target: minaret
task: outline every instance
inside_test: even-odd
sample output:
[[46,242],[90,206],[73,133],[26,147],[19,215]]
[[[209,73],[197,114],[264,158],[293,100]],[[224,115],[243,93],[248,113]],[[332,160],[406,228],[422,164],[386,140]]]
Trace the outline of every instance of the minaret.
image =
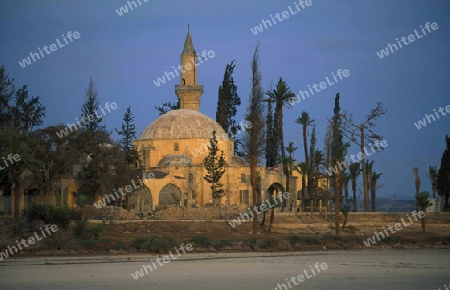
[[200,99],[203,92],[203,85],[197,85],[196,54],[192,41],[190,34],[189,27],[188,29],[188,33],[184,44],[184,48],[181,57],[181,66],[180,85],[175,85],[175,92],[180,101],[180,109],[186,109],[199,111],[200,105]]

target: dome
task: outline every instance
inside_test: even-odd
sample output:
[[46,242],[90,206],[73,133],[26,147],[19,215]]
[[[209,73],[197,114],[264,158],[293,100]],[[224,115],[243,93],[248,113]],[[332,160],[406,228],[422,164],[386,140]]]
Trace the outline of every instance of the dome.
[[216,131],[217,139],[228,139],[228,136],[219,124],[209,117],[197,111],[185,109],[171,110],[158,118],[145,129],[139,139],[141,140],[152,139],[210,139],[212,136],[212,131]]
[[192,162],[188,156],[181,154],[169,154],[160,160],[158,166],[161,167],[175,167],[192,166]]

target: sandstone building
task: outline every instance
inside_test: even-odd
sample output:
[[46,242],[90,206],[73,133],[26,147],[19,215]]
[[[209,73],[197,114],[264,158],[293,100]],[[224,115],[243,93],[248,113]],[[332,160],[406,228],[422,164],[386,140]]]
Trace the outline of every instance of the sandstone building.
[[[146,128],[138,140],[134,142],[143,161],[144,171],[155,172],[155,179],[145,179],[145,184],[150,191],[153,207],[173,205],[188,206],[203,206],[212,202],[212,194],[208,184],[203,178],[207,173],[202,162],[208,153],[207,146],[214,130],[216,131],[219,149],[224,152],[228,166],[226,171],[221,181],[224,185],[225,196],[221,200],[221,204],[251,205],[251,188],[249,180],[249,167],[243,158],[234,155],[234,140],[230,138],[217,122],[200,112],[200,99],[203,93],[203,86],[197,83],[197,67],[193,65],[191,70],[182,71],[180,75],[180,84],[175,86],[175,92],[180,102],[180,109],[171,111],[159,117]],[[262,194],[263,198],[268,194],[274,194],[283,193],[285,186],[285,179],[280,168],[269,169],[261,167],[258,169],[262,176]],[[197,57],[190,34],[188,31],[181,57],[181,67],[186,68],[186,63],[196,63]],[[290,189],[292,203],[297,201],[297,177],[293,176],[291,180]]]

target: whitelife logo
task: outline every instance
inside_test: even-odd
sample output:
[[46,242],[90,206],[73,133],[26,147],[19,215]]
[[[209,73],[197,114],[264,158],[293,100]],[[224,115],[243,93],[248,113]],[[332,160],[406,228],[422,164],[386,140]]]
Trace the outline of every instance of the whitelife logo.
[[[151,265],[143,265],[142,268],[134,273],[131,273],[132,277],[136,280],[145,275],[146,274],[149,274],[149,269],[151,273],[152,272],[158,268],[152,258],[151,261]],[[169,251],[170,257],[166,255],[161,258],[157,258],[156,261],[160,267],[161,267],[173,260],[175,260],[179,257],[181,256],[181,254],[177,248],[178,247],[174,247],[175,250],[178,255],[178,256],[174,256],[171,251]],[[193,247],[191,243],[184,245],[184,243],[180,245],[180,249],[184,255],[185,253],[186,255],[186,251],[192,251]],[[161,263],[161,259],[162,261],[164,263]]]
[[[12,256],[16,253],[23,250],[21,245],[21,243],[25,249],[36,242],[41,240],[47,236],[44,232],[44,230],[47,232],[48,236],[49,236],[53,233],[57,232],[58,230],[57,225],[53,224],[51,226],[47,224],[44,228],[44,229],[40,228],[42,236],[40,238],[38,232],[34,232],[34,237],[32,236],[30,237],[26,240],[22,239],[20,242],[16,239],[17,246],[19,250],[14,246],[8,246],[6,250],[4,252],[0,252],[0,261],[9,257],[9,252]],[[13,252],[13,248],[15,252],[14,254]],[[28,240],[28,245],[27,243]]]
[[[363,241],[366,247],[369,247],[376,244],[376,238],[380,241],[386,238],[386,236],[389,237],[389,234],[386,228],[387,227],[383,227],[385,235],[384,236],[383,231],[378,232],[376,231],[372,237],[370,237],[365,241]],[[419,211],[419,212],[414,211],[413,210],[412,215],[416,222],[417,220],[418,222],[417,216],[420,220],[421,219],[425,217],[425,213],[423,211]],[[392,225],[388,225],[388,228],[393,235],[396,231],[400,231],[402,229],[402,225],[399,223],[394,224],[395,229],[394,231]],[[405,223],[405,222],[404,218],[401,218],[402,223],[404,227],[407,227],[413,223],[413,221],[411,217],[407,214],[408,220],[409,218],[410,223]],[[381,236],[382,238],[379,237]]]
[[[422,26],[423,25],[420,25],[423,35],[421,35],[416,31],[418,30],[414,30],[415,36],[414,34],[410,34],[407,38],[409,42],[406,41],[406,37],[402,36],[401,40],[405,46],[406,46],[415,41],[417,36],[417,39],[423,38],[427,34]],[[380,59],[384,58],[384,57],[389,55],[389,48],[392,54],[393,53],[394,53],[393,47],[397,52],[399,49],[395,43],[393,44],[388,43],[388,46],[384,49],[380,50],[380,52],[376,52],[376,53]],[[437,23],[435,22],[432,23],[428,22],[425,25],[426,30],[427,28],[428,33],[431,33],[430,26],[432,30],[436,30],[439,28]],[[400,41],[396,38],[397,43],[400,48],[402,48],[402,45]]]
[[[44,54],[40,48],[39,46],[38,48],[40,55],[40,57],[38,53],[34,53],[30,52],[30,56],[23,60],[18,62],[21,67],[24,68],[28,65],[31,65],[31,59],[35,62],[41,58],[41,57],[44,58]],[[69,31],[66,36],[70,41],[70,43],[77,39],[81,37],[80,33],[76,30],[72,35],[72,31]],[[48,55],[57,50],[58,48],[56,44],[52,44],[48,47],[49,46],[44,46],[43,49],[46,53]],[[61,44],[60,39],[55,39],[60,49],[61,48],[69,44],[69,43],[63,34],[62,36],[65,44]],[[48,50],[50,47],[50,51]],[[73,40],[72,38],[73,35]]]
[[[282,22],[283,20],[288,18],[300,12],[301,10],[299,6],[300,5],[304,11],[305,10],[307,6],[308,7],[312,5],[312,0],[305,0],[307,1],[300,0],[298,4],[294,2],[297,12],[294,11],[291,7],[292,6],[288,6],[289,12],[284,10],[281,14],[276,12],[275,16],[279,22]],[[263,32],[265,27],[266,30],[273,25],[274,25],[278,24],[272,15],[268,16],[271,18],[272,22],[269,20],[262,20],[260,25],[250,29],[253,34],[256,35]],[[263,27],[264,24],[264,29]]]

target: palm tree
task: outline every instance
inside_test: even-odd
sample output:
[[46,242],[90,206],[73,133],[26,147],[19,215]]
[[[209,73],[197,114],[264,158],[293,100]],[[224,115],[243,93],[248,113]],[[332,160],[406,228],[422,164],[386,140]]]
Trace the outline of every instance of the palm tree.
[[[284,143],[283,124],[283,106],[287,104],[295,95],[290,89],[284,81],[280,78],[275,89],[267,91],[266,94],[269,98],[262,100],[266,102],[271,102],[275,104],[275,110],[277,113],[277,122],[280,141],[281,152],[282,156],[282,160],[286,160],[286,155]],[[283,162],[283,171],[286,176],[286,191],[289,192],[289,173],[288,166],[287,162]],[[283,200],[283,208],[285,205],[285,200]]]
[[381,177],[382,173],[378,174],[374,171],[371,176],[370,184],[371,188],[372,200],[372,212],[376,212],[376,196],[377,184],[377,180]]
[[356,181],[362,170],[361,167],[361,163],[352,163],[349,167],[349,172],[352,185],[353,197],[353,212],[356,212],[357,210],[356,190]]
[[[296,123],[302,126],[302,131],[304,148],[305,162],[310,165],[309,159],[307,145],[308,144],[307,139],[307,128],[312,125],[314,124],[315,120],[311,118],[307,112],[302,110],[301,115],[301,116],[297,118]],[[307,172],[306,172],[308,179],[308,192],[311,197],[310,182],[311,180],[310,175],[311,175],[309,171]]]
[[438,171],[436,167],[437,166],[429,166],[429,169],[427,175],[430,180],[431,184],[432,191],[433,197],[433,199],[436,199],[437,179]]

